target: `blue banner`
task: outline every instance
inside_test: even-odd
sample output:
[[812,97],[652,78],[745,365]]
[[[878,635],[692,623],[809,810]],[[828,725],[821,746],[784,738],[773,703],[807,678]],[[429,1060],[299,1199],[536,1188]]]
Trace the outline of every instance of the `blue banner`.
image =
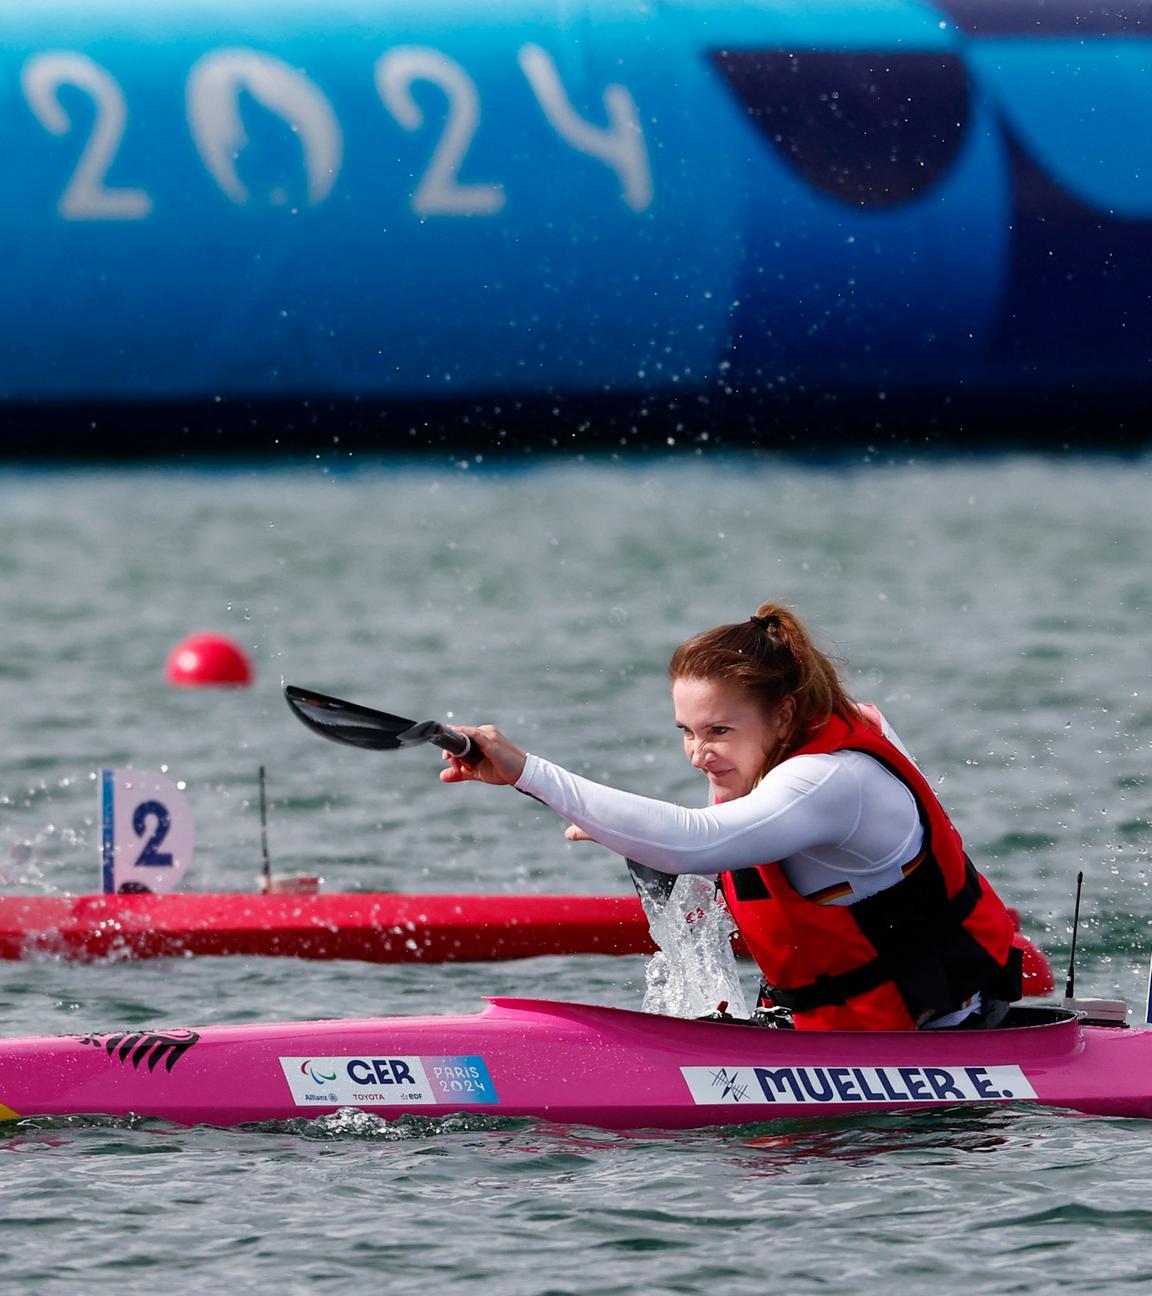
[[1122,11],[1064,0],[767,0],[631,0],[475,5],[452,0],[228,2],[43,1],[0,11],[0,172],[4,179],[0,397],[12,402],[178,400],[304,396],[429,399],[510,393],[610,395],[815,384],[832,391],[932,388],[983,390],[1147,382],[1152,261],[1152,4],[1137,0]]

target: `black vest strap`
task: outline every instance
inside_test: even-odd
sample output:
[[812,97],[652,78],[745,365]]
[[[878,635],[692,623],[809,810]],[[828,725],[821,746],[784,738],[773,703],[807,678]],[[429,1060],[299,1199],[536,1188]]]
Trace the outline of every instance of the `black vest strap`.
[[[966,862],[966,881],[955,897],[947,898],[939,868],[918,868],[900,883],[850,906],[851,912],[878,953],[872,960],[846,973],[820,976],[807,985],[784,988],[765,983],[765,990],[775,1004],[799,1013],[844,1003],[890,982],[896,983],[916,1014],[927,1008],[943,1010],[960,1003],[995,977],[1001,968],[962,928],[963,921],[972,913],[982,894],[980,878],[970,861]],[[957,963],[965,969],[958,984],[945,963],[953,955],[962,955]]]
[[771,895],[760,869],[755,866],[733,871],[729,874],[736,898],[742,901],[758,901],[771,899]]
[[864,965],[847,973],[821,976],[807,985],[786,990],[763,981],[761,993],[769,998],[773,1004],[786,1008],[794,1013],[811,1011],[832,1005],[840,1005],[852,998],[869,992],[890,981],[892,977],[885,960],[877,958]]

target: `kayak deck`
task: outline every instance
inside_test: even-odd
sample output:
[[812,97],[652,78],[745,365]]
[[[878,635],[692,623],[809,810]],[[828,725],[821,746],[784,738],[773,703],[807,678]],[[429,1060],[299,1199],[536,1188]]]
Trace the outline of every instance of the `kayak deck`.
[[1060,1009],[1017,1009],[1011,1026],[993,1031],[859,1033],[800,1032],[707,1021],[689,1021],[591,1005],[499,998],[474,1015],[282,1023],[183,1030],[130,1030],[74,1036],[0,1041],[0,1114],[11,1117],[90,1114],[150,1116],[184,1124],[229,1125],[323,1115],[351,1106],[391,1119],[406,1112],[432,1118],[462,1112],[576,1123],[616,1129],[706,1127],[788,1118],[1025,1102],[1108,1116],[1152,1116],[1152,1031],[1088,1025]]

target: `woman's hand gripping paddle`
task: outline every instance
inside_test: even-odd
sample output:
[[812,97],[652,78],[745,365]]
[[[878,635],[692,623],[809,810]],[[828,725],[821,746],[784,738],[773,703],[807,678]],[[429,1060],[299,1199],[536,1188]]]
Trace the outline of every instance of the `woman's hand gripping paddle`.
[[[478,764],[484,755],[465,735],[433,721],[418,722],[288,684],[285,689],[286,702],[298,719],[314,732],[331,741],[370,750],[395,750],[430,743],[443,749],[464,762]],[[676,880],[675,875],[666,874],[628,859],[627,863],[635,886],[642,900],[649,897],[659,902],[667,899]]]

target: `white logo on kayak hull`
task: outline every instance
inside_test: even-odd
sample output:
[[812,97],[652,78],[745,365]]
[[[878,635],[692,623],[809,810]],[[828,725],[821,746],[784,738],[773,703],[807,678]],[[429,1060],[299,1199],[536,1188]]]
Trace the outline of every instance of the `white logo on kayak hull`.
[[313,1055],[309,1057],[279,1057],[279,1061],[297,1106],[351,1106],[362,1107],[427,1105],[466,1106],[500,1102],[483,1057],[476,1055],[427,1056],[383,1056],[337,1057]]
[[745,1104],[824,1105],[1006,1101],[1037,1098],[1034,1090],[1019,1066],[885,1066],[881,1067],[839,1066],[791,1066],[761,1067],[712,1065],[680,1068],[696,1105]]

